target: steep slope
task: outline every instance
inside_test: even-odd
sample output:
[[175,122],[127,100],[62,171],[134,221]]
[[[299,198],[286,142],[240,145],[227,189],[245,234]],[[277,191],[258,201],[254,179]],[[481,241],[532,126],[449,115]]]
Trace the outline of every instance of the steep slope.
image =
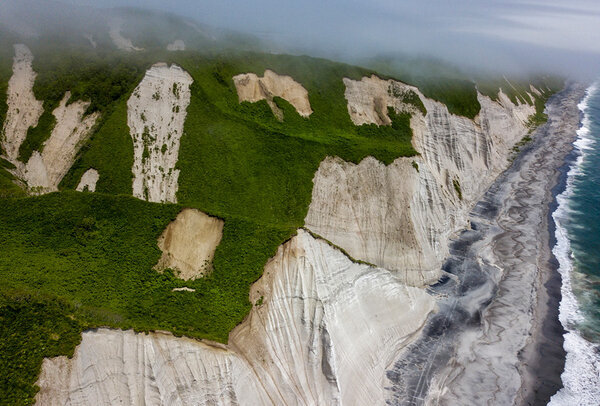
[[58,190],[58,185],[70,169],[82,144],[88,137],[99,116],[98,112],[83,116],[90,103],[79,101],[66,105],[71,97],[70,92],[66,92],[59,106],[53,112],[56,122],[49,138],[42,146],[42,152],[34,151],[25,167],[23,176],[29,188],[37,193],[46,193]]
[[38,383],[41,389],[36,402],[46,405],[111,404],[118,402],[137,405],[175,403],[184,405],[209,404],[275,404],[302,405],[325,404],[380,404],[384,398],[384,372],[394,354],[411,341],[434,307],[434,299],[421,290],[403,286],[389,271],[351,262],[344,254],[300,229],[298,235],[281,247],[265,268],[264,276],[252,287],[250,298],[256,304],[247,319],[231,333],[229,348],[209,346],[197,341],[175,338],[166,334],[135,334],[130,331],[102,330],[86,332],[72,360],[62,357],[45,361]]
[[[513,146],[528,133],[527,120],[536,111],[532,105],[515,105],[501,93],[500,102],[495,102],[485,96],[478,95],[482,108],[475,120],[450,114],[446,106],[423,96],[418,89],[392,80],[382,80],[374,76],[357,81],[345,79],[348,112],[356,125],[368,124],[389,125],[388,106],[398,113],[409,111],[412,115],[410,122],[413,133],[413,144],[421,156],[414,159],[399,159],[387,167],[373,160],[364,160],[358,166],[330,159],[323,162],[314,178],[313,198],[305,222],[307,227],[348,251],[352,256],[398,272],[408,285],[421,286],[435,282],[440,275],[442,261],[448,254],[448,241],[453,232],[468,226],[466,214],[500,172],[508,166]],[[408,96],[409,92],[417,95],[427,114]]]
[[[383,403],[386,370],[415,338],[436,304],[421,286],[437,280],[449,235],[468,224],[464,215],[488,181],[505,166],[513,144],[528,130],[522,122],[530,107],[479,96],[482,104],[490,103],[474,120],[450,114],[444,105],[425,98],[417,89],[396,81],[382,81],[363,69],[313,58],[263,54],[205,56],[189,52],[150,51],[127,53],[115,49],[96,51],[84,40],[85,51],[62,52],[54,59],[36,51],[36,95],[44,101],[45,124],[25,139],[24,157],[41,155],[52,138],[53,111],[74,106],[92,116],[100,112],[97,127],[56,193],[17,201],[3,199],[0,226],[2,293],[9,297],[0,310],[12,309],[13,303],[27,303],[29,295],[64,302],[64,319],[78,323],[70,330],[87,330],[73,360],[48,361],[41,396],[81,400],[82,392],[101,405],[148,396],[148,403],[173,399],[213,402],[218,392],[227,404],[248,399],[256,404]],[[184,207],[224,219],[219,242],[210,244],[210,255],[197,261],[212,260],[211,273],[187,280],[153,269],[162,255],[156,240]],[[19,366],[25,357],[35,370],[43,358],[73,352],[75,339],[51,353],[44,349],[58,327],[52,323],[27,340],[11,341],[11,354],[17,354],[9,366],[0,365],[0,373],[34,394],[35,372],[24,378]],[[134,331],[170,331],[177,335],[228,342],[227,351],[162,334],[136,335]],[[264,97],[252,103],[240,103],[240,92],[233,77],[256,75],[248,94]],[[196,252],[188,236],[199,231],[194,227],[171,230],[185,257]],[[354,263],[334,247],[302,230],[292,237],[303,224],[347,251],[351,256],[381,267]],[[195,356],[188,366],[179,363],[178,345]],[[146,43],[123,27],[122,34],[146,49]],[[60,104],[67,89],[81,102]],[[237,388],[238,375],[255,384]],[[265,80],[265,72],[278,72],[273,84]],[[354,122],[353,112],[363,112],[361,126]],[[176,65],[151,65],[158,60],[168,60]],[[273,105],[282,113],[282,122],[273,113]],[[94,190],[98,193],[78,193],[69,189]],[[109,326],[115,330],[89,330]],[[170,369],[164,376],[156,368]],[[114,382],[128,382],[115,389]]]
[[159,63],[150,68],[142,81],[135,89],[128,102],[128,123],[134,144],[133,185],[133,196],[153,202],[176,202],[179,172],[175,167],[178,158],[179,148],[188,106],[190,102],[190,92],[189,88],[193,81],[190,75],[178,66]]
[[32,68],[33,56],[29,48],[22,44],[18,44],[14,46],[15,52],[13,67],[13,74],[8,84],[7,97],[7,102],[8,108],[5,121],[3,125],[1,136],[2,146],[8,160],[13,163],[17,161],[20,146],[26,138],[29,127],[35,127],[43,111],[42,102],[37,100],[33,92],[33,87],[36,75]]
[[256,102],[260,100],[266,100],[274,115],[281,121],[283,120],[283,112],[273,101],[273,97],[279,97],[289,102],[302,117],[308,117],[313,113],[308,97],[308,93],[304,87],[289,76],[280,75],[270,70],[266,70],[263,77],[259,77],[255,74],[251,73],[242,74],[234,76],[233,79],[238,95],[240,101]]

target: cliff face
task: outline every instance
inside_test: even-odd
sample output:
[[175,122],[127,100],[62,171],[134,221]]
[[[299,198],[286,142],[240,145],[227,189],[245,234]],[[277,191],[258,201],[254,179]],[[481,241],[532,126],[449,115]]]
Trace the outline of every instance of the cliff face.
[[8,84],[7,101],[8,109],[6,119],[3,126],[1,140],[6,159],[16,167],[12,171],[15,176],[28,187],[29,191],[37,194],[57,191],[60,182],[71,167],[83,143],[90,134],[99,117],[99,113],[85,114],[90,102],[77,101],[67,104],[71,96],[71,92],[66,92],[62,100],[53,112],[56,122],[49,137],[42,146],[41,151],[34,151],[26,164],[19,160],[19,150],[27,135],[29,128],[37,126],[39,119],[43,112],[43,102],[36,99],[33,90],[36,74],[32,68],[33,55],[24,44],[16,44],[15,51],[13,74]]
[[[467,213],[497,175],[508,166],[512,146],[527,134],[526,120],[535,110],[529,105],[514,105],[502,93],[497,102],[479,94],[481,113],[473,120],[449,114],[447,106],[424,97],[418,89],[401,83],[372,77],[357,81],[345,79],[349,115],[355,124],[391,124],[386,108],[410,113],[414,147],[420,154],[412,158],[400,158],[387,166],[371,157],[355,165],[332,156],[324,159],[315,175],[312,199],[305,221],[306,228],[332,242],[317,238],[302,228],[291,240],[280,246],[275,256],[266,264],[263,276],[251,287],[250,298],[253,307],[247,318],[231,332],[228,345],[219,348],[198,341],[175,338],[167,334],[136,334],[128,331],[102,330],[86,332],[72,360],[60,357],[45,361],[39,382],[38,404],[190,404],[360,405],[385,403],[386,372],[409,343],[416,339],[429,314],[436,310],[435,300],[422,288],[440,277],[442,260],[447,256],[449,236],[467,225]],[[178,142],[184,118],[190,80],[183,71],[155,87],[152,80],[175,68],[162,66],[160,75],[152,69],[129,100],[129,122],[135,146],[134,195],[153,201],[174,201],[178,172],[173,169],[177,158]],[[261,100],[263,87],[253,85],[253,98]],[[352,257],[375,265],[355,263],[336,247],[341,247]],[[181,99],[176,99],[171,85],[180,83]],[[409,101],[413,93],[423,105]],[[182,108],[175,115],[175,105]],[[150,136],[144,136],[149,125]]]
[[84,333],[82,342],[71,360],[64,357],[45,360],[38,383],[41,389],[37,396],[37,403],[45,405],[110,405],[120,401],[126,404],[241,405],[275,404],[302,405],[331,404],[383,404],[385,371],[396,353],[412,339],[435,306],[433,298],[420,289],[405,286],[387,270],[354,263],[341,252],[300,229],[297,236],[279,248],[274,258],[266,265],[264,274],[252,288],[251,299],[255,305],[247,319],[231,333],[228,349],[218,348],[193,340],[176,338],[168,334],[136,334],[132,332],[103,329]]
[[37,125],[39,119],[43,112],[43,102],[36,99],[33,90],[36,74],[33,70],[32,66],[33,56],[29,48],[22,44],[18,44],[14,46],[15,52],[15,56],[13,60],[13,74],[8,84],[7,99],[8,108],[1,136],[2,146],[5,152],[7,159],[11,162],[16,162],[19,154],[19,148],[25,139],[29,128]]
[[[304,223],[308,228],[346,250],[351,256],[397,272],[401,279],[409,285],[420,286],[435,282],[440,275],[441,262],[448,254],[448,239],[456,231],[467,226],[466,219],[470,209],[501,171],[507,167],[512,146],[527,134],[527,118],[536,111],[529,105],[514,105],[501,92],[498,103],[480,94],[481,113],[473,120],[450,114],[446,106],[423,96],[418,89],[392,80],[384,81],[374,76],[360,81],[345,80],[349,114],[354,123],[384,125],[390,121],[386,109],[391,106],[397,113],[410,112],[414,147],[421,155],[414,158],[400,158],[387,167],[371,158],[367,158],[357,165],[330,158],[323,161],[315,175],[312,201]],[[411,91],[418,95],[426,110],[425,115],[416,107],[403,101],[403,96]]]
[[175,167],[179,153],[180,139],[183,134],[183,128],[191,95],[189,88],[193,81],[189,74],[176,65],[168,66],[162,62],[150,68],[141,82],[136,88],[128,101],[128,123],[134,146],[133,183],[133,196],[153,202],[176,202],[179,172]]

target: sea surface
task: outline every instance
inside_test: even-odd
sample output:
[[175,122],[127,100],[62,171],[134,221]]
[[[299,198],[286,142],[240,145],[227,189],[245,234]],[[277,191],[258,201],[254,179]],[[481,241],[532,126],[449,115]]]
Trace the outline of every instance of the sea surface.
[[578,130],[574,153],[568,163],[569,167],[565,190],[557,196],[557,208],[552,215],[556,226],[556,243],[553,252],[559,263],[559,271],[562,277],[562,295],[559,318],[566,331],[564,347],[567,353],[565,369],[561,377],[564,387],[551,400],[549,404],[553,406],[589,405],[596,406],[600,405],[600,81],[587,88],[586,97],[579,105],[582,115],[581,128]]

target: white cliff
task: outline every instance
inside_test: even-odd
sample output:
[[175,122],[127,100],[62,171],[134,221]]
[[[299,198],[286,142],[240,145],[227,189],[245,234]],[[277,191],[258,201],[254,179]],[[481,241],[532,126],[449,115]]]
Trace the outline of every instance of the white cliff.
[[[368,123],[390,125],[387,108],[410,113],[414,146],[419,156],[398,159],[387,166],[370,157],[355,165],[331,156],[323,161],[315,175],[312,199],[305,221],[307,228],[347,251],[352,257],[377,265],[355,263],[337,248],[303,230],[280,247],[250,291],[252,309],[246,319],[230,333],[228,345],[221,347],[165,334],[135,334],[129,331],[103,330],[85,332],[72,360],[61,357],[45,360],[39,380],[38,404],[77,405],[145,404],[354,405],[386,404],[386,373],[408,345],[416,339],[429,315],[436,307],[434,298],[420,288],[438,279],[442,262],[448,253],[448,241],[454,232],[467,226],[467,213],[498,174],[508,166],[512,146],[528,133],[527,117],[535,111],[530,105],[515,105],[500,94],[497,102],[478,94],[482,112],[473,120],[449,114],[447,106],[424,97],[417,89],[401,83],[372,77],[357,81],[346,80],[349,117],[358,125]],[[128,122],[134,142],[134,196],[157,202],[175,202],[178,173],[175,168],[192,78],[178,67],[161,64],[153,66],[128,100]],[[178,225],[179,217],[161,237],[163,253],[171,251],[162,267],[180,267],[172,259],[181,254],[182,262],[198,264],[197,251],[211,254],[218,243],[214,230],[208,233],[209,249],[186,246],[194,234],[203,234],[204,218]],[[250,74],[233,78],[241,101],[271,100],[275,96],[284,97],[269,82]],[[308,116],[311,112],[307,94],[292,104]],[[427,113],[404,100],[411,91],[421,99]],[[194,294],[193,288],[178,288],[182,295]],[[177,247],[177,256],[169,246]]]
[[313,238],[307,231],[299,230],[297,235],[281,247],[265,267],[264,275],[251,288],[250,299],[255,305],[246,320],[231,332],[228,346],[220,348],[189,339],[177,338],[167,334],[135,334],[130,331],[102,330],[85,332],[72,360],[62,357],[45,360],[37,383],[41,389],[36,398],[38,404],[49,405],[113,404],[252,405],[383,404],[385,370],[398,352],[413,339],[435,306],[433,298],[422,290],[404,286],[390,271],[354,263],[325,241]]
[[221,240],[224,222],[220,219],[208,215],[195,209],[185,209],[180,212],[175,220],[169,224],[158,240],[158,245],[163,253],[155,269],[162,270],[169,268],[174,270],[179,278],[187,280],[202,277],[211,270],[213,257],[216,249]]
[[178,66],[159,63],[151,67],[134,91],[128,101],[128,123],[134,144],[133,183],[133,196],[153,202],[176,202],[179,170],[174,169],[178,158],[180,142],[191,94],[190,89],[193,80],[189,74]]
[[58,107],[53,112],[56,122],[49,138],[43,143],[41,152],[35,150],[24,168],[24,177],[29,188],[39,193],[44,193],[57,191],[59,183],[71,167],[82,144],[88,137],[94,125],[99,117],[99,113],[94,113],[84,116],[85,112],[90,102],[77,101],[66,105],[71,96],[70,92],[66,92]]
[[[442,260],[448,255],[448,240],[453,233],[467,226],[467,212],[501,172],[508,167],[511,148],[528,133],[527,122],[529,116],[535,113],[535,107],[528,105],[514,105],[501,91],[497,102],[478,94],[481,110],[474,120],[451,114],[444,104],[427,98],[415,87],[391,80],[383,80],[374,76],[358,81],[344,79],[349,114],[355,124],[391,124],[386,108],[391,107],[397,112],[410,112],[414,147],[420,155],[414,158],[400,158],[387,167],[370,158],[356,165],[329,158],[322,162],[314,178],[313,196],[305,222],[308,228],[346,250],[353,257],[396,271],[408,285],[421,286],[434,282],[440,276]],[[426,110],[425,115],[417,108],[404,102],[403,97],[409,90],[418,95]]]
[[35,99],[33,88],[36,75],[32,68],[33,55],[25,45],[17,44],[15,48],[15,54],[13,66],[13,74],[9,82],[7,97],[8,109],[1,136],[2,147],[7,160],[16,167],[11,171],[31,192],[36,194],[57,191],[59,183],[71,167],[83,142],[87,139],[99,116],[97,113],[85,115],[89,102],[77,101],[67,104],[71,96],[71,92],[66,92],[62,100],[53,112],[56,122],[49,137],[41,147],[41,151],[34,151],[26,164],[18,160],[19,150],[27,135],[28,129],[36,126],[43,111],[43,102]]
[[29,128],[37,126],[38,121],[43,112],[43,102],[36,99],[32,89],[37,75],[33,70],[32,66],[33,56],[29,48],[22,44],[17,44],[14,46],[15,54],[13,61],[13,74],[8,82],[7,99],[8,108],[0,139],[7,160],[14,164],[17,162],[20,147],[26,137]]
[[99,179],[99,174],[97,170],[90,168],[83,174],[78,185],[76,189],[78,191],[82,191],[95,192],[96,184]]
[[308,93],[304,87],[289,76],[280,75],[270,70],[266,70],[263,77],[259,77],[253,73],[241,74],[233,77],[240,103],[245,101],[252,102],[256,102],[262,100],[266,100],[274,114],[281,122],[283,119],[283,111],[277,106],[273,100],[274,97],[279,97],[289,102],[297,111],[301,116],[306,118],[310,116],[313,112],[309,102]]
[[258,405],[267,404],[267,399],[262,396],[258,382],[251,369],[239,356],[221,346],[211,345],[187,338],[178,338],[166,333],[137,334],[132,331],[101,329],[85,332],[73,358],[69,359],[63,356],[44,360],[38,382],[40,390],[36,396],[36,404],[45,406],[90,405],[192,405],[196,406],[213,405]]

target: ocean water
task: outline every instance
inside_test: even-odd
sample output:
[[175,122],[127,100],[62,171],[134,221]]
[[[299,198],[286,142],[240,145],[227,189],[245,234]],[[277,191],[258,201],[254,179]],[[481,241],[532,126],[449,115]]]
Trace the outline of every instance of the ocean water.
[[586,98],[578,105],[583,115],[581,126],[577,133],[574,156],[570,164],[565,190],[557,198],[558,207],[552,215],[556,225],[556,244],[553,251],[559,263],[559,271],[563,278],[559,318],[566,331],[564,347],[567,353],[565,369],[561,377],[564,387],[553,396],[549,404],[553,406],[589,405],[594,406],[600,405],[600,81],[587,89]]

